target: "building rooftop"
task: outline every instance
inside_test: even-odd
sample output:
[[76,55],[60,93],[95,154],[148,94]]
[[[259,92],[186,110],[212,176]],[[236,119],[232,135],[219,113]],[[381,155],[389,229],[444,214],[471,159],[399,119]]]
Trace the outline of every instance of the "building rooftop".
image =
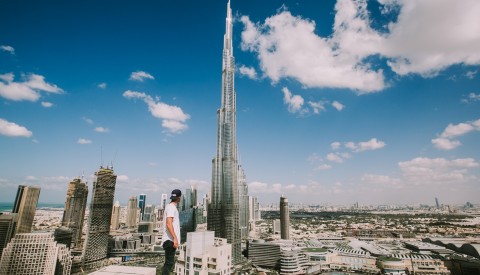
[[90,275],[155,275],[156,273],[156,268],[142,267],[125,266],[111,265],[89,274]]

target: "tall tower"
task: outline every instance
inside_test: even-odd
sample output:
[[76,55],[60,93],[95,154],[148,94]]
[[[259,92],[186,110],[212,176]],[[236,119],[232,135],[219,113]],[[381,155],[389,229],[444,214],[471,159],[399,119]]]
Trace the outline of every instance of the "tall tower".
[[242,167],[239,165],[238,172],[238,179],[239,197],[240,219],[240,224],[239,224],[241,232],[241,237],[244,241],[248,238],[249,230],[249,204],[248,191],[248,187],[245,175]]
[[143,220],[143,216],[145,211],[146,201],[146,194],[140,194],[139,197],[138,206],[140,209],[140,220]]
[[290,239],[289,231],[290,221],[289,216],[289,212],[288,199],[282,195],[280,199],[280,225],[281,239],[286,239],[286,240]]
[[107,258],[108,239],[110,228],[116,181],[117,176],[115,175],[112,167],[100,167],[99,171],[95,172],[96,180],[93,184],[93,188],[88,221],[87,234],[83,254],[83,265],[85,270],[89,270],[97,266],[101,265],[101,261]]
[[18,213],[18,219],[15,234],[23,233],[30,233],[32,228],[34,218],[40,192],[40,187],[20,185],[19,184],[13,208],[12,213]]
[[86,206],[87,202],[88,192],[88,187],[86,182],[82,182],[81,178],[76,178],[69,183],[67,191],[65,204],[62,221],[62,226],[66,227],[71,229],[73,233],[72,240],[72,247],[79,247],[81,240]]
[[137,224],[138,224],[137,213],[137,208],[138,210],[137,204],[138,206],[137,197],[135,196],[131,196],[129,199],[127,207],[127,219],[126,224],[129,229],[136,228]]
[[121,207],[119,201],[116,201],[114,205],[113,206],[112,210],[111,225],[111,229],[116,230],[119,228],[120,224],[120,213]]
[[0,213],[0,259],[3,250],[7,245],[13,237],[15,235],[15,231],[17,220],[17,214],[6,214]]
[[234,73],[235,69],[232,42],[232,12],[229,1],[227,5],[226,30],[224,37],[224,41],[222,67],[222,90],[221,107],[217,111],[218,124],[217,127],[217,145],[216,155],[212,161],[212,175],[211,202],[208,207],[207,226],[208,230],[215,231],[215,237],[225,238],[232,246],[232,251],[233,263],[236,264],[241,261],[241,243],[240,220],[239,195],[238,180],[238,163],[236,139],[236,95],[234,87]]

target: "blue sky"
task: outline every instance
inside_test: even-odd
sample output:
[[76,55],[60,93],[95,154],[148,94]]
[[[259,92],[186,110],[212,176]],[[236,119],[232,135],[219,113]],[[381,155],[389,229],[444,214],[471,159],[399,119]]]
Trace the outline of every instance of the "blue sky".
[[[237,143],[251,194],[258,196],[261,203],[277,202],[283,193],[294,203],[343,204],[379,204],[434,203],[435,196],[444,204],[480,203],[480,66],[480,3],[476,1],[411,1],[389,0],[367,1],[247,1],[231,2],[234,15],[234,54],[236,59],[237,123]],[[116,197],[124,205],[130,195],[147,193],[147,203],[159,203],[161,193],[194,185],[204,194],[210,189],[211,160],[215,153],[216,113],[221,98],[221,63],[227,1],[20,1],[0,1],[0,201],[12,201],[19,183],[42,186],[40,201],[63,203],[67,185],[72,178],[83,175],[91,187],[94,173],[101,164],[113,164],[118,176]]]

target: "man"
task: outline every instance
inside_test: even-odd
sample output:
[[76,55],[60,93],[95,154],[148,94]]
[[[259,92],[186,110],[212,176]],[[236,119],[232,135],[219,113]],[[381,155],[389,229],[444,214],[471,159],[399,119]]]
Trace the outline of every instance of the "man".
[[177,209],[177,205],[180,200],[181,195],[181,191],[177,189],[172,191],[170,198],[172,202],[165,206],[163,218],[163,230],[162,245],[165,251],[165,262],[163,268],[162,274],[165,275],[170,274],[173,268],[175,261],[175,254],[176,250],[179,246],[180,242],[180,229],[179,214]]

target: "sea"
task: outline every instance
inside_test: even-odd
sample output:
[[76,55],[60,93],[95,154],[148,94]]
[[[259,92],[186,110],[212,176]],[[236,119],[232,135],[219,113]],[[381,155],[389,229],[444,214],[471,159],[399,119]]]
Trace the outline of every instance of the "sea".
[[[64,204],[62,202],[61,204],[57,203],[45,203],[39,202],[37,205],[37,209],[41,209],[58,208],[64,208]],[[11,212],[13,207],[13,202],[0,202],[0,212]]]

